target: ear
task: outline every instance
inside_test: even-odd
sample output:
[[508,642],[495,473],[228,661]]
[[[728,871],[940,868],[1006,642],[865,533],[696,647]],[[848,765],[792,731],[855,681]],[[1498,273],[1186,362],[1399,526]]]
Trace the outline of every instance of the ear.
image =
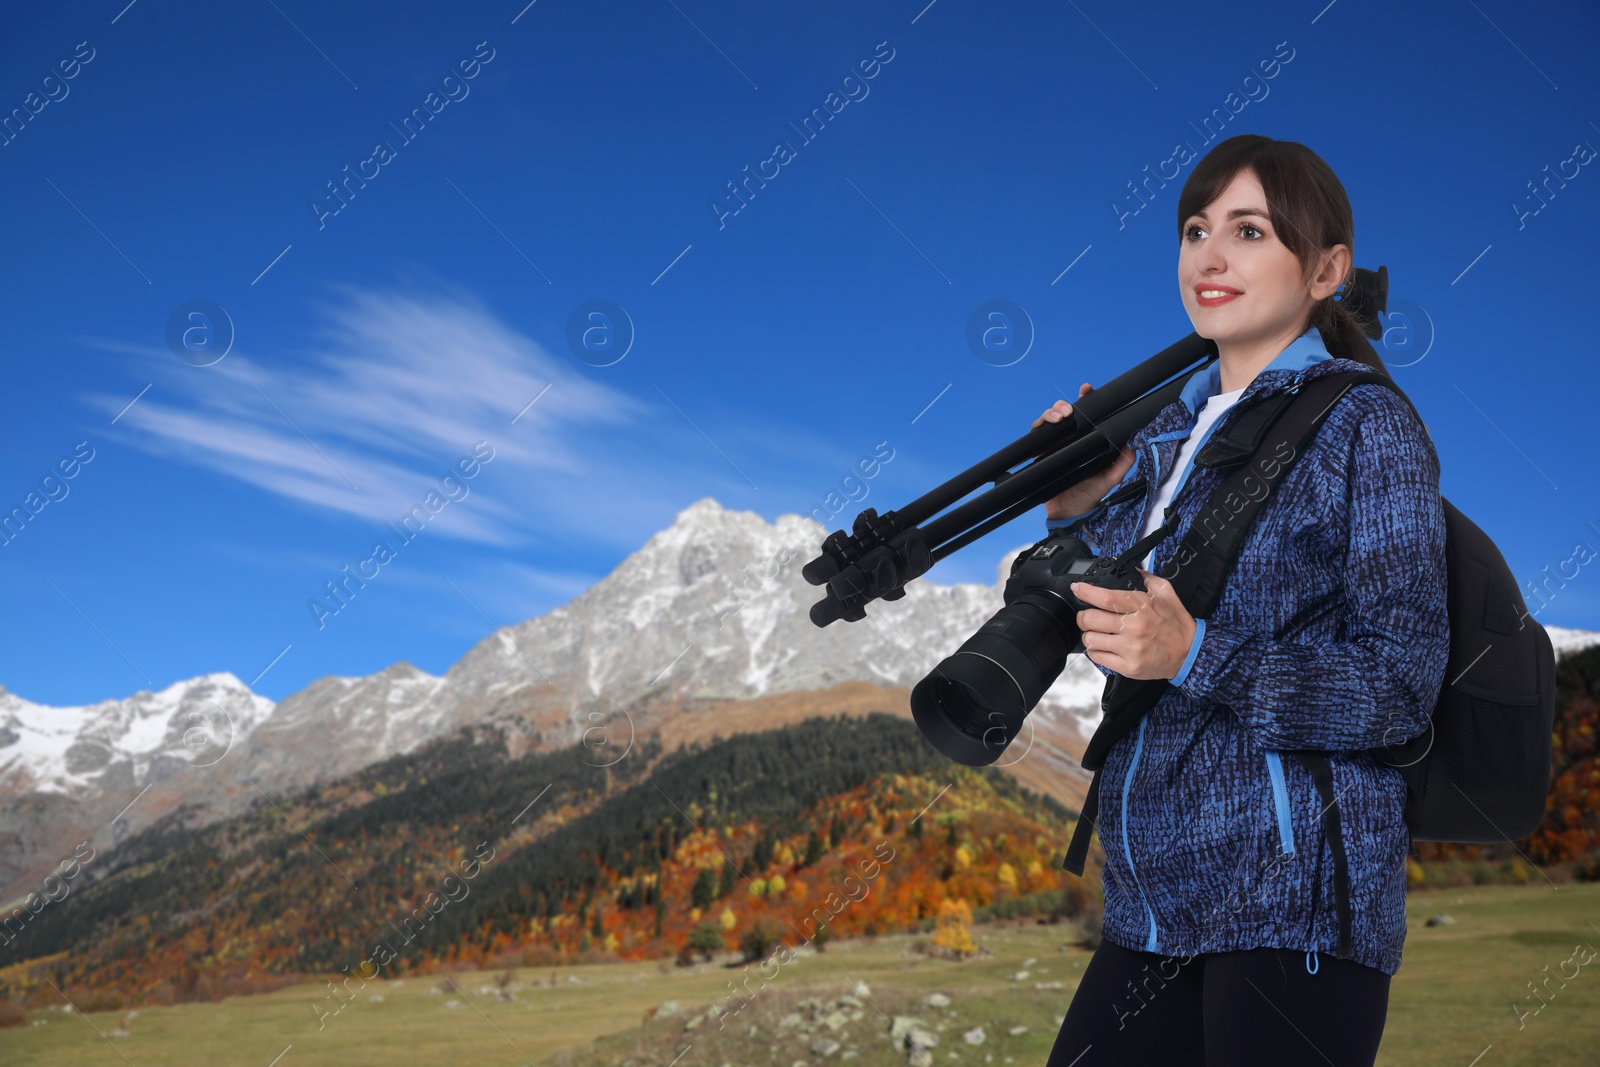
[[1325,299],[1336,291],[1351,269],[1352,258],[1350,246],[1340,243],[1322,251],[1318,269],[1309,286],[1309,294],[1315,302]]

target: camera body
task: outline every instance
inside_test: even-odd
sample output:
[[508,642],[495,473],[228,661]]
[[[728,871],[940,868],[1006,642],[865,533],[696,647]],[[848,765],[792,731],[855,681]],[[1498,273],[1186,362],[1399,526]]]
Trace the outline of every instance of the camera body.
[[[1028,590],[1046,591],[1062,598],[1072,605],[1074,612],[1095,607],[1072,593],[1071,585],[1078,582],[1111,589],[1144,591],[1146,587],[1133,561],[1121,562],[1115,557],[1097,557],[1083,540],[1073,535],[1055,532],[1018,555],[1014,561],[1002,596],[1008,606]],[[1071,651],[1080,653],[1083,649],[1081,642]]]
[[1097,557],[1083,539],[1058,531],[1017,555],[1003,591],[1005,606],[912,689],[912,714],[922,734],[943,754],[964,765],[981,766],[993,763],[1021,730],[1024,719],[1058,677],[1070,654],[1084,651],[1076,612],[1094,607],[1073,594],[1070,587],[1075,581],[1113,589],[1145,590],[1144,583],[1132,560]]

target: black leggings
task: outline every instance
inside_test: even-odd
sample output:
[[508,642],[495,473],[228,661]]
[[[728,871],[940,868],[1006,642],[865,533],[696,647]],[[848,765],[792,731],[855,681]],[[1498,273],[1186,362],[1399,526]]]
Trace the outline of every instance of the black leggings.
[[1385,1023],[1390,977],[1377,969],[1327,955],[1273,948],[1198,955],[1189,959],[1131,950],[1103,941],[1086,966],[1046,1067],[1106,1067],[1125,1064],[1143,1067],[1199,1067],[1304,1064],[1369,1067],[1374,1061]]

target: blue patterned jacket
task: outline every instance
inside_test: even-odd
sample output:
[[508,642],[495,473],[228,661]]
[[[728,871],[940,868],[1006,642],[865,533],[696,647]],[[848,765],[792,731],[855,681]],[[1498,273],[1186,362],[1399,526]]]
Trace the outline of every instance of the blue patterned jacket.
[[[1153,711],[1109,750],[1101,772],[1098,830],[1105,857],[1103,937],[1127,948],[1177,955],[1281,947],[1331,955],[1337,942],[1333,860],[1319,797],[1308,769],[1282,753],[1295,749],[1328,750],[1351,891],[1351,958],[1392,975],[1399,969],[1405,932],[1406,858],[1409,846],[1401,773],[1361,751],[1422,733],[1442,683],[1449,647],[1444,518],[1437,456],[1426,430],[1402,398],[1378,384],[1362,383],[1344,395],[1256,517],[1214,610],[1198,624],[1188,656]],[[1138,458],[1121,484],[1146,476],[1148,492],[1087,513],[1078,532],[1100,556],[1123,552],[1139,538],[1158,486],[1192,428],[1202,400],[1220,391],[1216,365],[1192,374],[1181,394],[1127,442]],[[1328,353],[1314,326],[1265,367],[1212,429],[1221,432],[1249,402],[1327,373],[1372,368]],[[1181,537],[1227,471],[1186,464],[1173,498],[1180,524],[1151,554],[1154,573],[1166,573]],[[1076,520],[1048,521],[1053,530]]]

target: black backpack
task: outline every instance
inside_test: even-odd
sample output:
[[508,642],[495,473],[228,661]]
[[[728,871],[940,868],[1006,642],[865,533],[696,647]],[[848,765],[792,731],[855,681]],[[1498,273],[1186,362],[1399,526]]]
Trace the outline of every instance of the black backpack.
[[[1554,704],[1554,651],[1547,632],[1528,613],[1512,573],[1491,538],[1445,499],[1450,648],[1446,671],[1428,729],[1406,743],[1371,750],[1376,760],[1400,769],[1408,788],[1405,816],[1412,840],[1472,843],[1513,842],[1531,833],[1543,819],[1551,769]],[[1225,517],[1202,534],[1190,527],[1175,558],[1187,561],[1170,581],[1192,617],[1208,617],[1256,512],[1305,448],[1335,402],[1356,384],[1374,381],[1410,401],[1389,376],[1371,370],[1329,373],[1249,405],[1219,434],[1213,434],[1193,459],[1196,467],[1236,466],[1214,492],[1202,514]],[[1095,773],[1062,868],[1081,876],[1098,803],[1099,770],[1112,743],[1135,727],[1168,687],[1168,680],[1136,680],[1113,674],[1108,678],[1102,704],[1103,718],[1086,748],[1081,764]],[[1340,918],[1339,956],[1347,956],[1350,924],[1348,882],[1339,815],[1326,754],[1304,750],[1292,754],[1307,767],[1323,801],[1326,828],[1333,853]],[[1120,557],[1137,561],[1176,526],[1171,505],[1165,522]],[[1149,487],[1141,479],[1106,497],[1102,504]],[[1287,463],[1256,464],[1257,457],[1280,456],[1292,445]]]

